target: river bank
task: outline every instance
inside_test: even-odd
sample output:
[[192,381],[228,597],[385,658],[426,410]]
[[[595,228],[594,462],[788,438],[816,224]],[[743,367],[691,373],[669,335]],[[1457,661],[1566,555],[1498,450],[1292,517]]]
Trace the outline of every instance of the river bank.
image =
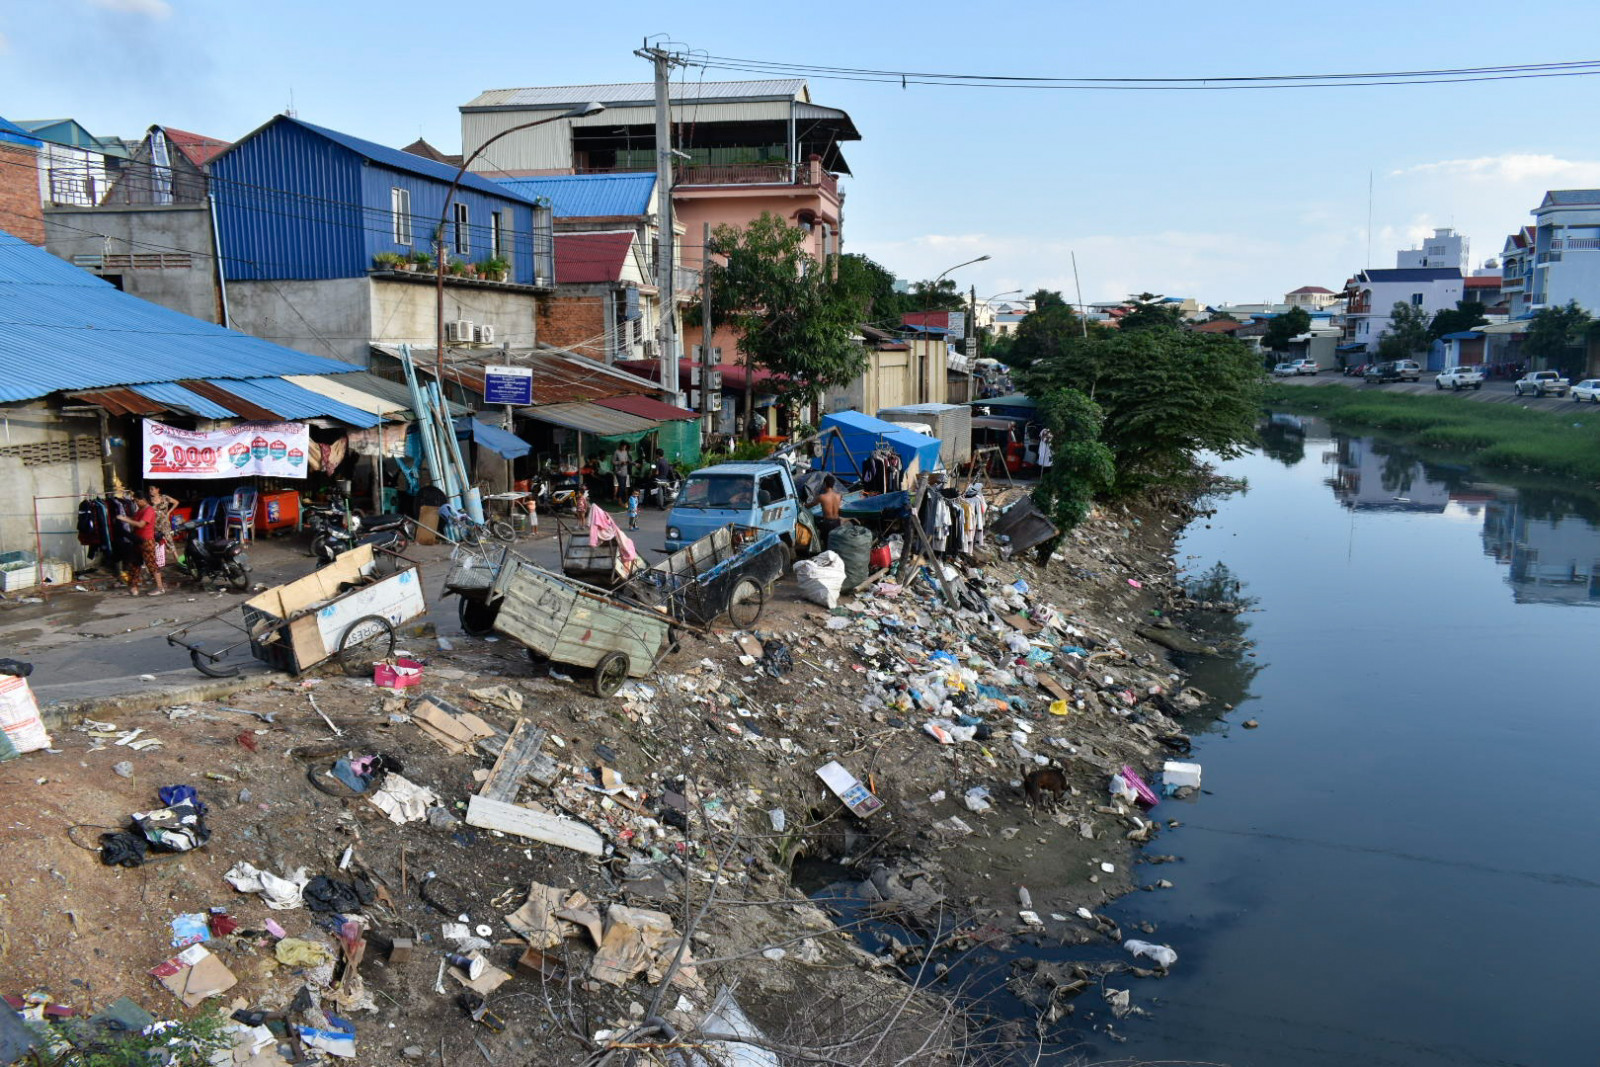
[[1264,404],[1272,410],[1319,416],[1344,427],[1375,431],[1410,443],[1443,458],[1452,458],[1492,472],[1515,473],[1536,472],[1553,478],[1574,479],[1592,486],[1600,484],[1600,414],[1586,405],[1569,404],[1538,410],[1513,405],[1472,403],[1459,396],[1378,391],[1338,383],[1316,388],[1269,385]]
[[[357,1023],[360,1064],[469,1055],[476,1040],[513,1062],[584,1063],[611,1036],[661,1012],[678,1032],[698,1026],[716,989],[728,984],[771,1041],[793,1050],[856,1042],[843,1061],[864,1065],[918,1051],[930,1063],[972,1062],[976,1051],[1003,1055],[1005,1035],[982,1035],[944,997],[911,991],[928,983],[932,953],[1031,938],[1063,943],[1121,938],[1099,909],[1135,887],[1134,851],[1161,829],[1138,805],[1110,797],[1107,783],[1126,764],[1150,781],[1188,746],[1178,717],[1208,705],[1171,661],[1171,648],[1198,648],[1172,620],[1188,609],[1171,549],[1193,506],[1174,498],[1096,511],[1043,567],[983,550],[962,571],[963,606],[953,610],[925,589],[878,586],[829,610],[807,603],[785,582],[752,636],[723,631],[692,641],[655,676],[606,701],[527,659],[513,643],[448,635],[449,650],[417,635],[410,650],[428,661],[423,687],[391,694],[355,678],[280,679],[227,701],[121,716],[116,729],[143,728],[165,744],[133,754],[90,726],[57,735],[58,751],[0,766],[0,788],[31,798],[33,813],[0,832],[8,854],[32,857],[4,900],[10,914],[30,916],[0,961],[6,988],[41,988],[92,1009],[123,993],[168,1014],[171,998],[150,991],[145,971],[168,955],[172,916],[227,907],[250,932],[272,914],[221,879],[235,863],[334,875],[348,846],[353,870],[386,890],[370,910],[376,934],[410,933],[418,948],[409,961],[370,956],[360,967],[368,994],[343,1007]],[[544,887],[598,922],[616,907],[661,911],[672,938],[687,933],[694,967],[667,993],[659,980],[671,965],[670,936],[651,942],[636,978],[596,979],[592,936],[564,922],[544,949],[549,968],[525,971],[488,1000],[508,1024],[501,1034],[484,1031],[435,986],[446,917],[486,928],[484,955],[511,972],[531,935],[506,919]],[[417,726],[424,695],[442,699],[508,734],[520,720],[549,733],[550,785],[525,784],[523,805],[587,825],[603,843],[599,857],[466,824],[467,801],[495,761],[478,750],[450,751]],[[214,839],[204,848],[133,871],[104,867],[67,827],[119,825],[125,813],[150,808],[157,784],[195,783],[213,808]],[[791,883],[790,866],[801,856],[849,865],[874,892],[872,922],[897,924],[905,936],[868,952]],[[327,770],[338,756],[381,753],[401,763],[407,779],[437,792],[436,813],[420,823],[392,824],[364,798],[327,787]],[[264,1011],[284,1007],[307,975],[276,962],[269,938],[229,935],[215,944],[240,981],[228,996]],[[1037,755],[1062,771],[1065,788],[1053,812],[1031,811],[1019,783]],[[853,816],[816,775],[833,762],[867,785],[881,808]],[[292,934],[327,940],[309,914],[299,910]],[[1073,992],[1070,974],[1049,995],[1062,1005]]]

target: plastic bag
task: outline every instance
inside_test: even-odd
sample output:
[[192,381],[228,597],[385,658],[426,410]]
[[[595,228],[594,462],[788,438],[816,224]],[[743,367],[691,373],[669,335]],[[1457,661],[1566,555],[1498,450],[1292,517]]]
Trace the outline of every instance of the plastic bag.
[[1178,955],[1170,946],[1157,944],[1135,939],[1131,939],[1123,942],[1125,948],[1135,957],[1145,956],[1149,958],[1164,970],[1169,969],[1176,962]]
[[44,727],[37,702],[26,680],[17,676],[0,676],[0,729],[4,730],[11,747],[19,754],[49,748],[52,740]]
[[802,595],[812,602],[831,608],[837,606],[840,591],[844,583],[846,574],[844,562],[836,553],[829,551],[820,554],[812,559],[795,563],[793,568]]

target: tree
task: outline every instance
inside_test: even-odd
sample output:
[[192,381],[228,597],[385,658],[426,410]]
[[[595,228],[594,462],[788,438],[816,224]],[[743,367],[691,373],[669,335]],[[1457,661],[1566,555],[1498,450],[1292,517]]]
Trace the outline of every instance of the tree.
[[896,276],[889,270],[868,257],[857,253],[849,253],[838,256],[835,266],[836,278],[840,285],[858,294],[864,302],[863,319],[871,323],[899,325],[903,310],[912,310],[908,305],[908,295],[896,290]]
[[1431,340],[1429,333],[1430,318],[1421,306],[1398,300],[1392,306],[1389,324],[1380,339],[1379,352],[1381,357],[1387,360],[1413,358],[1428,348]]
[[[1058,295],[1056,300],[1046,300],[1036,303],[1035,309],[1023,318],[1014,334],[1005,361],[1012,368],[1023,368],[1058,355],[1073,339],[1081,338],[1084,331],[1081,319]],[[1035,297],[1045,293],[1042,289]]]
[[953,279],[946,278],[936,281],[917,281],[911,285],[911,303],[915,306],[907,310],[934,311],[960,311],[966,308],[967,302]]
[[1453,309],[1442,309],[1435,313],[1429,328],[1429,340],[1438,340],[1448,334],[1467,331],[1486,323],[1485,307],[1481,302],[1463,300]]
[[1162,295],[1146,292],[1130,297],[1131,309],[1118,320],[1118,329],[1122,332],[1133,332],[1152,329],[1161,330],[1181,328],[1182,320],[1181,310],[1176,304],[1164,303]]
[[817,400],[827,388],[847,385],[865,371],[868,357],[856,338],[857,327],[880,287],[881,279],[859,262],[831,272],[801,247],[808,235],[773,213],[764,213],[743,228],[724,224],[713,232],[714,245],[727,262],[711,263],[714,321],[729,323],[739,338],[739,347],[749,363],[772,371],[780,398],[797,404]]
[[1201,452],[1235,456],[1254,443],[1263,374],[1251,347],[1233,338],[1176,329],[1143,328],[1130,332],[1121,329],[1065,341],[1057,352],[1043,356],[1018,375],[1025,393],[1038,398],[1059,388],[1076,389],[1097,403],[1105,415],[1100,438],[1111,450],[1115,463],[1115,490],[1125,494],[1151,485],[1181,480],[1191,472]]
[[1026,298],[1035,311],[1053,307],[1064,308],[1070,306],[1059,291],[1052,291],[1041,288]]
[[1035,502],[1063,532],[1078,524],[1088,513],[1095,496],[1112,487],[1116,474],[1112,452],[1099,438],[1104,416],[1098,405],[1078,390],[1063,387],[1045,394],[1039,400],[1038,415],[1051,434],[1052,463],[1041,475],[1039,486],[1033,494]]
[[1543,369],[1560,369],[1570,378],[1585,377],[1586,363],[1582,347],[1586,342],[1592,318],[1575,300],[1570,300],[1565,306],[1542,309],[1533,316],[1527,334],[1521,346],[1521,352],[1537,364],[1543,364]]
[[1288,311],[1269,320],[1264,338],[1264,344],[1274,352],[1286,349],[1291,339],[1305,333],[1310,329],[1311,321],[1309,313],[1301,307],[1293,307]]

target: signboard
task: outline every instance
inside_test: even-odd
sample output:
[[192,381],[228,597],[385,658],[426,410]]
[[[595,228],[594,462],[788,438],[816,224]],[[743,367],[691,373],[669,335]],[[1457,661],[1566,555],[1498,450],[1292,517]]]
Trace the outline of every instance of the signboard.
[[148,419],[143,420],[145,446],[142,463],[143,478],[221,479],[254,476],[300,479],[307,478],[307,452],[310,444],[309,425],[302,423],[244,423],[229,428],[204,431],[183,430]]
[[485,375],[485,386],[484,399],[486,403],[495,404],[527,406],[533,403],[532,386],[533,368],[504,365],[486,365],[484,369]]

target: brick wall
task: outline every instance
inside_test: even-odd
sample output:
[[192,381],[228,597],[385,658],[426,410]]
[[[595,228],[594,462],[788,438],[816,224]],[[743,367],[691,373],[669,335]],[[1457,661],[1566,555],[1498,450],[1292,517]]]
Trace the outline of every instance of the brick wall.
[[0,228],[27,242],[43,247],[46,243],[40,195],[36,152],[31,148],[8,143],[0,143]]
[[569,349],[581,355],[605,362],[605,298],[599,294],[591,296],[554,296],[540,299],[537,323],[537,337],[539,342]]

